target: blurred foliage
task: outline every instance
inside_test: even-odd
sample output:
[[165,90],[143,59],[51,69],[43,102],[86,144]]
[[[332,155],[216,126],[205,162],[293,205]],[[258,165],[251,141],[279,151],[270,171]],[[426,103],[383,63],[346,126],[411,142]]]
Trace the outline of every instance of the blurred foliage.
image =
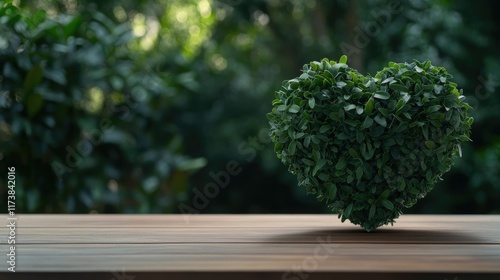
[[3,4],[0,13],[1,28],[0,38],[1,100],[2,113],[0,119],[2,145],[0,151],[4,163],[17,168],[17,211],[24,212],[150,212],[173,211],[176,199],[185,193],[187,173],[204,165],[204,159],[189,159],[182,155],[182,139],[176,127],[170,124],[174,116],[161,109],[174,103],[177,91],[186,89],[179,84],[172,84],[157,73],[149,70],[145,54],[132,51],[133,37],[127,24],[116,24],[100,13],[95,12],[87,19],[77,15],[61,15],[48,19],[43,12],[27,13],[9,4]]
[[[271,101],[282,80],[297,76],[303,64],[309,61],[349,55],[350,65],[362,73],[373,73],[388,61],[430,60],[435,65],[444,66],[452,74],[474,108],[473,142],[463,146],[464,155],[430,194],[410,210],[415,213],[500,213],[497,180],[500,176],[500,125],[497,120],[500,114],[498,88],[500,84],[500,19],[495,15],[495,1],[476,2],[441,0],[386,1],[266,0],[158,0],[29,0],[13,2],[21,8],[7,15],[4,3],[0,19],[0,160],[2,168],[12,165],[17,169],[19,212],[178,212],[178,201],[191,203],[195,192],[213,180],[209,173],[223,171],[231,159],[242,165],[242,173],[229,179],[231,183],[200,212],[218,213],[315,213],[328,210],[302,189],[276,158],[267,135],[269,128],[265,115],[271,108]],[[104,119],[114,126],[81,162],[59,180],[51,165],[55,162],[66,164],[67,146],[77,151],[78,143],[86,140]],[[6,193],[5,182],[0,182],[0,192]],[[6,199],[1,199],[0,206],[4,209]]]

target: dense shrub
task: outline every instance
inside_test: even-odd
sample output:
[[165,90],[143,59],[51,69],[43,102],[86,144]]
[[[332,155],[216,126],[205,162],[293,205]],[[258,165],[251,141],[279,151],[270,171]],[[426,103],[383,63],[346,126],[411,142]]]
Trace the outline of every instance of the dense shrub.
[[284,82],[273,103],[274,108],[268,116],[271,126],[271,135],[278,156],[293,174],[297,175],[299,183],[310,193],[316,194],[320,201],[325,200],[334,212],[338,212],[343,221],[347,219],[369,231],[394,221],[404,209],[411,207],[428,193],[454,163],[454,156],[459,152],[461,141],[470,141],[470,127],[474,119],[467,114],[471,108],[451,80],[452,76],[442,67],[432,66],[430,62],[391,63],[373,77],[361,75],[346,64],[347,59],[344,55],[338,63],[325,59],[320,62],[314,61],[305,66],[301,76]]
[[167,110],[181,88],[177,85],[168,84],[147,68],[144,56],[139,52],[132,52],[129,46],[134,39],[127,24],[116,24],[98,11],[85,20],[79,15],[60,15],[49,19],[43,11],[31,14],[7,3],[0,2],[0,142],[0,154],[4,163],[17,168],[17,208],[19,212],[87,212],[92,210],[111,212],[151,212],[172,211],[175,207],[175,200],[185,193],[187,173],[203,165],[203,160],[190,160],[182,155],[182,142],[176,127],[170,124],[173,118]]

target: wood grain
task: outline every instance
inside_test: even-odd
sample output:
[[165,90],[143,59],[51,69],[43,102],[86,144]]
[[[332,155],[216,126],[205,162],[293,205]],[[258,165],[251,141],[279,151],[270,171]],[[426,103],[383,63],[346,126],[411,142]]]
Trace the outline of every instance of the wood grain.
[[[192,215],[187,223],[182,215],[18,215],[16,251],[18,273],[7,273],[7,265],[0,273],[0,279],[125,279],[129,280],[154,279],[363,279],[367,277],[374,279],[500,279],[500,215],[403,215],[393,227],[387,226],[370,233],[348,223],[342,223],[333,215]],[[0,238],[1,252],[7,252],[6,238]],[[7,254],[1,253],[0,263],[7,264]],[[1,227],[0,236],[8,236],[7,227]],[[135,278],[125,278],[118,275],[122,271]]]
[[[139,214],[131,215],[91,214],[75,215],[39,214],[25,215],[21,214],[17,216],[19,223],[19,227],[36,227],[51,228],[60,227],[64,228],[73,227],[102,227],[106,228],[119,227],[131,228],[136,227],[142,228],[175,227],[189,228],[194,227],[301,227],[309,228],[314,227],[340,227],[349,228],[356,227],[348,222],[341,223],[336,214],[296,215],[285,214],[249,215],[205,214],[199,215],[152,214],[144,215]],[[402,215],[394,225],[398,227],[410,228],[435,227],[453,230],[472,226],[477,226],[489,228],[498,228],[500,224],[500,215]]]
[[[144,244],[167,243],[316,243],[318,237],[328,237],[336,243],[371,244],[500,244],[500,234],[492,230],[468,228],[460,230],[447,231],[434,228],[406,229],[397,227],[380,229],[372,233],[368,233],[356,227],[348,228],[323,227],[309,228],[295,228],[289,227],[279,228],[273,227],[267,228],[263,227],[255,228],[223,228],[219,227],[213,228],[191,228],[187,229],[179,228],[87,228],[18,228],[17,244]],[[2,239],[1,243],[6,244],[8,239]]]
[[[402,246],[395,244],[321,244],[298,244],[291,246],[283,244],[202,244],[124,244],[120,246],[106,245],[91,245],[75,244],[71,246],[59,245],[41,245],[19,246],[18,255],[22,257],[23,263],[29,263],[29,267],[20,267],[20,271],[30,272],[37,271],[109,271],[118,270],[124,267],[130,271],[241,271],[248,271],[257,268],[263,271],[285,272],[295,266],[312,267],[317,266],[315,270],[319,272],[336,271],[387,272],[419,271],[436,272],[497,272],[500,261],[500,245],[410,245]],[[7,257],[2,256],[0,262],[5,263]]]

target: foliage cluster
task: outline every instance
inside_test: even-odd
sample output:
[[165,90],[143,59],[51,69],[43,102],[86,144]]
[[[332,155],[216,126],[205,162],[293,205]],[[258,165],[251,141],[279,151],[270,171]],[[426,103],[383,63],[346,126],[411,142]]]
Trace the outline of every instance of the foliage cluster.
[[[43,12],[30,13],[2,0],[0,8],[0,105],[2,112],[0,119],[1,156],[18,169],[16,209],[23,212],[160,212],[175,208],[176,193],[181,193],[186,184],[186,174],[204,164],[203,160],[190,159],[181,154],[182,142],[176,127],[158,124],[172,117],[161,110],[156,110],[173,102],[176,87],[147,68],[140,53],[132,52],[128,46],[133,38],[128,24],[116,24],[104,15],[97,12],[87,19],[77,15],[61,15],[51,19]],[[175,180],[176,190],[168,186]]]
[[271,126],[271,135],[278,156],[293,174],[297,174],[299,184],[305,186],[308,192],[316,194],[320,201],[325,199],[334,212],[338,212],[343,221],[347,219],[369,231],[386,224],[394,222],[404,208],[409,208],[428,193],[454,163],[454,155],[460,150],[460,141],[470,141],[470,127],[474,119],[467,114],[471,108],[451,80],[452,76],[443,68],[434,66],[429,62],[391,63],[373,77],[362,75],[347,65],[347,57],[343,56],[338,63],[324,58],[321,62],[314,61],[304,66],[302,76],[284,81],[273,102],[274,109],[268,116]]

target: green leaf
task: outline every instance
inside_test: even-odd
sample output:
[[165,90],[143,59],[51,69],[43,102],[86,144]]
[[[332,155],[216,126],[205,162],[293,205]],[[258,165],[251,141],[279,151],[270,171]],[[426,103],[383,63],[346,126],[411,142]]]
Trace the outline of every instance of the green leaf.
[[363,132],[358,130],[356,134],[356,141],[360,144],[361,144],[364,138],[364,134]]
[[383,84],[390,82],[394,80],[394,77],[391,77],[387,78],[380,83]]
[[429,141],[425,141],[425,146],[429,149],[434,149],[435,147],[435,143],[433,141],[427,140]]
[[286,105],[280,105],[276,107],[276,110],[279,111],[284,111],[288,108],[287,107]]
[[296,150],[296,142],[294,141],[292,142],[291,142],[288,148],[288,152],[290,155],[294,155]]
[[362,178],[363,174],[363,170],[361,166],[359,166],[356,170],[356,179],[359,180]]
[[427,170],[426,175],[426,180],[430,182],[432,181],[432,172],[429,168],[429,170]]
[[309,166],[313,166],[315,165],[314,161],[307,159],[303,158],[302,161],[303,162],[307,165]]
[[406,186],[406,182],[403,180],[402,180],[399,185],[398,188],[398,189],[400,192],[404,191],[404,190]]
[[432,105],[434,106],[430,106],[426,109],[426,113],[429,114],[437,111],[443,106],[439,105]]
[[381,107],[379,108],[378,109],[378,110],[383,116],[388,117],[390,116],[390,112],[386,109]]
[[311,109],[314,109],[315,105],[315,99],[316,98],[312,97],[308,99],[308,104]]
[[441,85],[434,85],[434,91],[436,94],[440,94],[443,88],[443,86]]
[[346,55],[342,55],[339,60],[340,63],[347,63],[347,56]]
[[383,199],[385,200],[381,200],[383,201],[381,202],[383,206],[389,210],[393,210],[394,208],[394,207],[393,203],[386,199]]
[[338,113],[337,112],[333,112],[329,114],[330,119],[334,120],[335,121],[341,120],[340,119],[340,117]]
[[373,123],[373,119],[368,116],[367,115],[361,127],[363,129],[370,128]]
[[350,155],[354,158],[359,158],[359,157],[358,153],[352,148],[351,149],[350,147],[348,151]]
[[337,186],[334,184],[332,184],[329,189],[329,198],[330,200],[334,200],[336,196],[337,190]]
[[356,108],[356,105],[352,104],[350,104],[344,107],[345,112],[346,111],[349,111]]
[[404,92],[409,92],[409,89],[406,87],[402,85],[396,84],[392,84],[388,86],[390,87],[389,88],[395,91]]
[[304,145],[307,149],[308,148],[310,144],[311,138],[312,137],[308,136],[306,137],[305,137],[304,141]]
[[331,129],[331,126],[329,125],[322,125],[320,128],[319,132],[321,133],[325,133],[327,131]]
[[358,78],[355,72],[354,71],[350,71],[349,74],[351,78],[354,82],[355,83],[359,82],[358,81]]
[[381,194],[381,198],[385,199],[386,198],[389,196],[391,191],[388,189],[386,190]]
[[324,173],[320,173],[319,175],[318,173],[318,178],[322,180],[323,181],[328,181],[330,177],[328,174]]
[[343,214],[344,214],[344,217],[349,218],[350,215],[353,207],[353,205],[354,204],[350,203],[345,210]]
[[471,138],[466,135],[462,135],[461,137],[460,135],[460,140],[463,141],[471,142],[472,140]]
[[382,116],[378,115],[374,117],[375,122],[376,122],[383,127],[386,127],[387,126],[387,122],[385,118]]
[[356,112],[359,116],[360,115],[362,114],[364,110],[363,107],[359,106],[357,106],[356,108]]
[[386,100],[390,98],[390,94],[385,91],[377,91],[374,93],[374,97],[378,99]]
[[27,113],[30,118],[34,117],[40,110],[43,106],[44,101],[42,96],[40,94],[36,93],[32,93],[30,94],[29,94],[26,100],[26,107]]
[[374,205],[373,204],[370,208],[369,215],[368,219],[372,219],[375,215],[376,211],[376,206]]
[[365,111],[368,116],[372,111],[374,106],[374,99],[372,96],[367,102],[365,105]]
[[398,102],[396,106],[396,111],[399,111],[405,104],[405,102],[403,98],[401,98]]
[[338,170],[341,170],[345,168],[347,164],[347,163],[346,159],[343,157],[341,157],[338,161],[335,167],[337,171]]
[[300,111],[300,107],[298,105],[294,104],[293,105],[292,104],[288,110],[290,113],[298,113]]
[[313,170],[312,175],[315,176],[318,171],[326,164],[326,159],[321,159],[316,165],[314,169]]
[[68,37],[75,33],[75,31],[81,23],[82,19],[80,16],[75,16],[71,21],[64,25],[64,32],[66,37]]
[[23,88],[26,92],[31,90],[39,84],[42,80],[42,68],[41,66],[37,64],[32,67],[28,72],[24,80]]

